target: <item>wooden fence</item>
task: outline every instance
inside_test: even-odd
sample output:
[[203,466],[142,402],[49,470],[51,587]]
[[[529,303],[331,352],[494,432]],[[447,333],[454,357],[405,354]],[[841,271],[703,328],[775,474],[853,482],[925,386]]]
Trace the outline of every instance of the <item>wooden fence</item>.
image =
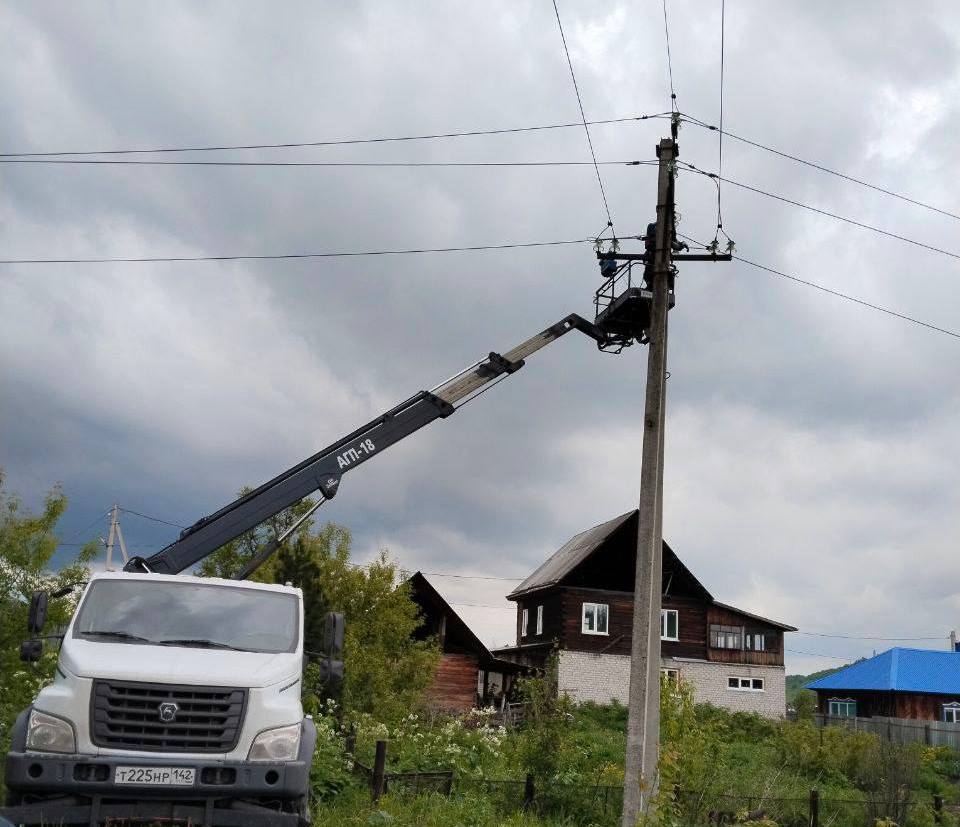
[[876,734],[892,742],[902,744],[919,743],[931,746],[944,746],[960,752],[960,724],[876,716],[870,718],[829,716],[818,713],[813,717],[817,726],[841,726],[854,731],[861,731]]

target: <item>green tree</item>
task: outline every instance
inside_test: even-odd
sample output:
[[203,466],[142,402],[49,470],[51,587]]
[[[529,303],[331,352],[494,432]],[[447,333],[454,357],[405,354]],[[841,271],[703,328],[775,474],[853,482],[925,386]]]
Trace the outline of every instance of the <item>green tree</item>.
[[[25,509],[19,497],[5,490],[3,474],[0,470],[0,753],[5,754],[9,744],[10,730],[19,712],[29,705],[40,688],[51,680],[57,662],[58,648],[53,641],[46,641],[43,658],[36,664],[23,664],[19,658],[19,645],[27,636],[26,622],[30,597],[34,591],[44,589],[51,591],[85,580],[88,575],[87,564],[99,548],[95,542],[88,543],[72,562],[55,571],[51,571],[51,563],[59,541],[54,533],[68,502],[59,487],[55,487],[47,494],[41,514],[34,514]],[[76,593],[65,598],[50,601],[46,633],[51,634],[67,625],[75,607]]]

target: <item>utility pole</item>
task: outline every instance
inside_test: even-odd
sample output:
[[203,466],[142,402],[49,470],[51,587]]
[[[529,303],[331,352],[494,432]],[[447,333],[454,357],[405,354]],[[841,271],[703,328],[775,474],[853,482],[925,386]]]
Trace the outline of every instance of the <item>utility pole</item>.
[[124,563],[128,562],[128,556],[124,538],[122,532],[119,521],[119,514],[120,510],[118,505],[114,504],[111,509],[110,514],[110,528],[107,540],[101,540],[104,544],[106,548],[106,570],[111,571],[115,570],[113,566],[113,551],[115,539],[119,541],[121,556]]
[[642,812],[650,812],[651,800],[656,793],[659,737],[660,617],[661,612],[662,560],[663,455],[664,442],[668,303],[673,279],[674,203],[674,182],[677,145],[674,138],[664,138],[658,146],[659,174],[654,247],[649,286],[653,294],[650,322],[643,436],[638,540],[634,594],[634,606],[622,827],[635,827]]

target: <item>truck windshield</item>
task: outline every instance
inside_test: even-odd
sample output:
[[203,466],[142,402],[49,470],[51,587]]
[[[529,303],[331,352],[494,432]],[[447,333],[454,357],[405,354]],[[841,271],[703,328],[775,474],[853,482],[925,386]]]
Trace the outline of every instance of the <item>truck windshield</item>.
[[99,579],[91,584],[80,607],[73,631],[73,637],[106,642],[237,650],[268,653],[291,652],[297,650],[299,615],[298,601],[294,595],[250,588],[132,579]]

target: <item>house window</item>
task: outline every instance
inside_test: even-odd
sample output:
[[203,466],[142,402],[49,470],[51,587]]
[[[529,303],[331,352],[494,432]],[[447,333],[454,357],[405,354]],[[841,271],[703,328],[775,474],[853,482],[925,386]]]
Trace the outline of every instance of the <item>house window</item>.
[[832,717],[856,717],[856,702],[851,699],[829,699],[828,704],[828,715]]
[[679,682],[679,669],[661,668],[661,675],[662,679],[675,684]]
[[584,603],[582,607],[582,634],[608,635],[608,618],[609,610],[607,604],[588,603]]
[[736,676],[728,677],[728,689],[740,691],[750,691],[759,692],[764,691],[764,680],[761,678],[755,678]]
[[960,703],[953,702],[953,703],[943,705],[943,721],[949,723],[960,723]]
[[713,648],[724,649],[742,649],[743,627],[711,624],[710,629],[710,646]]
[[525,607],[522,611],[521,622],[521,637],[526,637],[528,630],[528,611]]
[[660,635],[662,640],[678,641],[678,610],[664,609],[661,612]]
[[538,636],[543,634],[543,606],[539,605],[537,608],[536,623],[536,633]]
[[754,630],[746,631],[744,638],[744,649],[751,651],[756,651],[760,652],[768,650],[768,647],[772,647],[773,642],[768,634],[762,631]]

